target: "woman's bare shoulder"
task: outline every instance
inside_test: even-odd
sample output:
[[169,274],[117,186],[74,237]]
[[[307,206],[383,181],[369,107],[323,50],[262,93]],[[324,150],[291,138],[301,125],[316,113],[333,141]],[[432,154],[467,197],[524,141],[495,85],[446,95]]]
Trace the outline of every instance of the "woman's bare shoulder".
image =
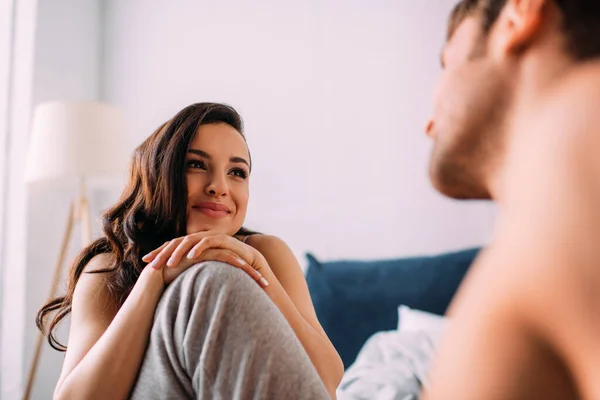
[[253,247],[257,250],[264,254],[265,252],[270,253],[274,252],[278,253],[291,251],[286,243],[282,239],[278,237],[273,235],[259,234],[254,234],[246,237],[245,243]]
[[85,266],[83,270],[84,273],[91,273],[109,268],[110,268],[113,261],[113,256],[109,253],[101,253],[93,257]]
[[105,309],[111,313],[118,309],[118,303],[110,291],[108,284],[108,273],[99,271],[111,268],[113,259],[111,254],[107,253],[95,255],[84,267],[78,279],[73,296],[73,305],[85,308],[92,307],[98,307]]

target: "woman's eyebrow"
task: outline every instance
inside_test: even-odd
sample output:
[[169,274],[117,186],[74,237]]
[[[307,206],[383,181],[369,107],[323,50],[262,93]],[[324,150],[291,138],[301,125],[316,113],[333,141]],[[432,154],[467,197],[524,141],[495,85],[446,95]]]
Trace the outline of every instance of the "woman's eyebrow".
[[[207,159],[211,159],[212,157],[206,152],[202,150],[196,149],[189,149],[188,153],[192,153],[198,155]],[[245,159],[241,157],[233,156],[229,159],[230,162],[235,163],[241,163],[246,165],[250,168],[249,162]]]
[[211,159],[211,157],[209,154],[202,150],[196,149],[189,149],[188,152],[191,153],[201,156],[208,159]]
[[235,156],[230,158],[230,162],[235,163],[242,163],[249,167],[250,167],[248,161],[241,157],[235,157]]

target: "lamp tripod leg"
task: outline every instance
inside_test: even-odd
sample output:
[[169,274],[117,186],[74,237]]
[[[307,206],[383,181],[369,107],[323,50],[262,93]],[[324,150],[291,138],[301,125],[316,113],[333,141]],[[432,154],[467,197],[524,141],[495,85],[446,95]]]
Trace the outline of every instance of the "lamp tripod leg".
[[[62,269],[67,252],[73,228],[74,221],[76,218],[75,214],[76,210],[75,204],[72,201],[70,208],[61,246],[58,259],[54,271],[48,299],[49,300],[55,297],[57,291]],[[30,367],[24,396],[24,400],[29,400],[30,398],[41,353],[44,336],[43,332],[39,332]]]
[[82,196],[79,201],[79,207],[80,211],[79,215],[81,222],[82,244],[84,248],[88,246],[91,242],[92,233],[91,230],[91,221],[89,200],[88,200],[87,196]]

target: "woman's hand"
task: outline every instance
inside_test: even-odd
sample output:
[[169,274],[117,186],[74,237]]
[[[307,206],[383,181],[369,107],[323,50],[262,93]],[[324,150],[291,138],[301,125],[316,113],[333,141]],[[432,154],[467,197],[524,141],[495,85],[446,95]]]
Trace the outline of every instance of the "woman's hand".
[[180,274],[194,264],[204,261],[221,261],[244,270],[263,287],[269,286],[265,275],[269,277],[270,269],[267,262],[260,252],[231,236],[213,231],[206,231],[192,234],[171,240],[142,258],[144,262],[149,262],[148,266],[155,269],[166,267],[163,271],[163,277],[165,284],[169,284]]

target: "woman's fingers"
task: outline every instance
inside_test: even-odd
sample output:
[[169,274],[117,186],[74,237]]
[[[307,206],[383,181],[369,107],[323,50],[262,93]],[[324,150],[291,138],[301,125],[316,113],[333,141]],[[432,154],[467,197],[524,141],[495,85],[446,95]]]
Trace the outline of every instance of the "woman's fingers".
[[185,236],[181,241],[177,247],[172,253],[167,261],[167,267],[173,267],[179,264],[183,257],[188,253],[190,249],[200,241],[205,235],[201,234],[196,234]]
[[162,273],[167,284],[190,266],[200,261],[221,261],[243,270],[262,286],[266,287],[270,284],[259,271],[261,263],[257,262],[255,250],[236,239],[228,235],[211,232],[201,232],[178,238],[164,244],[159,248],[149,253],[141,259],[145,261],[150,261],[149,266],[155,269],[160,269],[165,265],[174,271]]
[[164,243],[163,245],[147,254],[142,257],[142,261],[149,263],[153,261],[164,249],[174,241],[177,241],[178,244],[185,244],[187,248],[180,250],[175,250],[171,252],[172,254],[171,256],[175,255],[177,262],[169,263],[169,266],[177,264],[179,260],[183,257],[189,248],[199,241],[204,237],[216,234],[212,231],[204,231],[182,237],[180,237]]
[[259,271],[257,271],[240,258],[237,254],[230,250],[217,248],[213,248],[205,251],[193,260],[185,258],[173,268],[164,269],[163,276],[167,285],[174,280],[177,276],[185,271],[191,266],[200,262],[207,261],[218,261],[226,263],[232,266],[243,270],[262,287],[268,286],[268,283]]
[[256,278],[259,283],[264,287],[270,285],[257,268],[255,268],[256,260],[255,250],[249,246],[230,236],[226,235],[212,235],[204,238],[188,252],[188,259],[196,260],[205,258],[205,253],[215,250],[228,250],[237,257],[237,262],[231,264],[242,269],[252,276]]
[[182,240],[182,238],[178,238],[169,242],[159,253],[149,265],[150,266],[155,269],[159,269],[162,268],[170,257],[172,253],[177,247]]
[[260,272],[239,258],[237,259],[240,261],[238,265],[234,264],[231,264],[245,271],[263,287],[267,287],[269,285],[268,281],[264,278]]
[[156,256],[157,255],[171,242],[169,241],[168,241],[158,248],[154,250],[142,257],[142,261],[149,263],[149,262],[153,261]]
[[233,252],[238,255],[241,260],[250,265],[254,265],[254,254],[251,247],[230,236],[221,234],[219,235],[214,235],[205,237],[196,244],[188,253],[188,258],[194,259],[201,254],[211,248],[219,248],[231,250]]
[[199,257],[202,261],[220,261],[226,263],[243,270],[259,284],[264,287],[268,286],[268,283],[261,273],[255,269],[239,257],[237,254],[230,250],[226,249],[214,249],[209,249],[202,253]]

